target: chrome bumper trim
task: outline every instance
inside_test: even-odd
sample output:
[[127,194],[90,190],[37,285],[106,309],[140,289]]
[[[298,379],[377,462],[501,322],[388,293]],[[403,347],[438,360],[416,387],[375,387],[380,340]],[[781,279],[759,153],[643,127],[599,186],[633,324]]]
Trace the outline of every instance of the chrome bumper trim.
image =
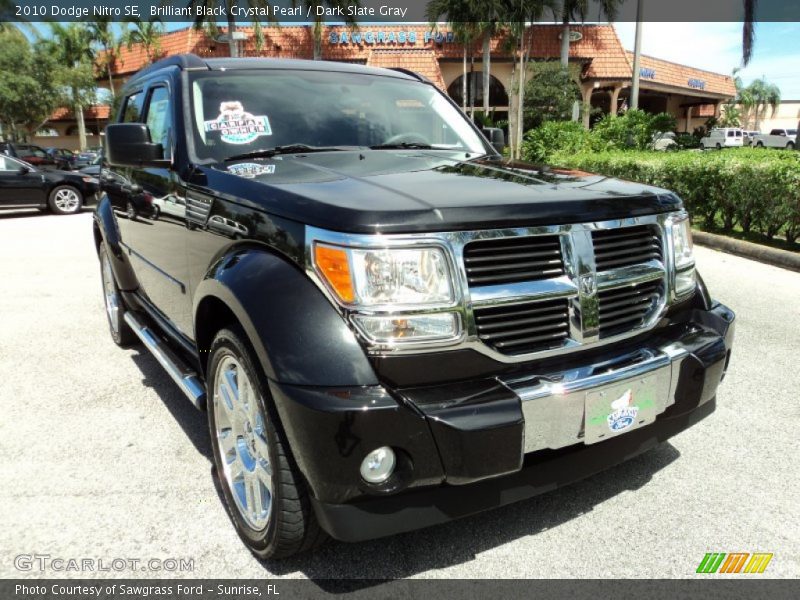
[[678,376],[682,362],[690,353],[678,344],[671,344],[662,347],[647,349],[609,361],[557,373],[500,382],[520,397],[525,424],[525,436],[524,449],[526,453],[546,449],[556,449],[584,442],[585,401],[588,392],[602,391],[630,380],[656,379],[653,383],[656,389],[661,391],[656,399],[655,414],[659,415],[674,403]]

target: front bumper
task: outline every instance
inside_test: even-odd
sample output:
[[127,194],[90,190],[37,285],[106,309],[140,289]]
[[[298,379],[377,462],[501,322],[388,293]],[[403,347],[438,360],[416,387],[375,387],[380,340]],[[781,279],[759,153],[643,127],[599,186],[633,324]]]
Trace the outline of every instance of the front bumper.
[[[644,341],[581,365],[579,354],[566,361],[560,369],[453,384],[389,390],[379,386],[336,390],[269,383],[295,458],[312,491],[315,512],[323,528],[335,538],[347,541],[369,539],[428,526],[533,496],[589,476],[651,448],[714,412],[716,390],[727,369],[734,332],[734,313],[718,303],[707,310],[692,308],[683,317],[656,330]],[[648,419],[635,429],[599,440],[583,414],[589,397],[607,391],[612,395],[640,382],[654,392]],[[372,488],[359,478],[359,464],[366,454],[377,447],[389,445],[398,453],[397,472],[382,486]]]

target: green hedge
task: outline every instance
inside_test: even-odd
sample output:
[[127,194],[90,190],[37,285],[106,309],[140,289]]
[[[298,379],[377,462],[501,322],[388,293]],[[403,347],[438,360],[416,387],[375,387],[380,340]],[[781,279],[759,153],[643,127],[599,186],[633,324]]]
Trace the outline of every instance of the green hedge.
[[756,231],[770,239],[780,234],[784,235],[789,243],[794,243],[800,236],[800,153],[781,150],[757,149],[728,149],[721,151],[650,152],[646,151],[575,151],[578,144],[567,144],[548,157],[550,164],[573,168],[670,189],[680,195],[694,220],[701,219],[704,227],[714,229],[721,225],[724,230],[729,231],[738,226],[745,233]]

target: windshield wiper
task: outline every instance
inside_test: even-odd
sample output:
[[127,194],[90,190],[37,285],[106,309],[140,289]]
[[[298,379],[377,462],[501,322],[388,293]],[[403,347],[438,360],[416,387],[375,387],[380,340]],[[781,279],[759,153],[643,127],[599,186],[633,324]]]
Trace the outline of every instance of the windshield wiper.
[[399,143],[383,144],[370,146],[370,149],[374,150],[391,149],[434,149],[432,145],[428,144],[412,142],[403,142]]
[[296,144],[290,144],[267,149],[258,150],[251,152],[234,155],[225,158],[225,162],[242,159],[259,158],[267,158],[278,155],[302,153],[343,151],[349,149],[344,147],[319,147],[298,143]]

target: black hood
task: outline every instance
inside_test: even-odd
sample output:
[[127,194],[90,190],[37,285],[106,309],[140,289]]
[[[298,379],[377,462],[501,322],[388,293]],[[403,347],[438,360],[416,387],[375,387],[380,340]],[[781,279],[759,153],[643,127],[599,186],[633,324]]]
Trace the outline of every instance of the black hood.
[[572,171],[542,168],[533,165],[486,160],[461,160],[465,155],[439,151],[385,150],[364,150],[301,154],[229,163],[225,172],[219,168],[202,169],[209,186],[248,204],[253,203],[272,213],[326,229],[354,232],[404,232],[460,230],[597,221],[660,213],[680,209],[681,203],[675,194],[663,189]]

